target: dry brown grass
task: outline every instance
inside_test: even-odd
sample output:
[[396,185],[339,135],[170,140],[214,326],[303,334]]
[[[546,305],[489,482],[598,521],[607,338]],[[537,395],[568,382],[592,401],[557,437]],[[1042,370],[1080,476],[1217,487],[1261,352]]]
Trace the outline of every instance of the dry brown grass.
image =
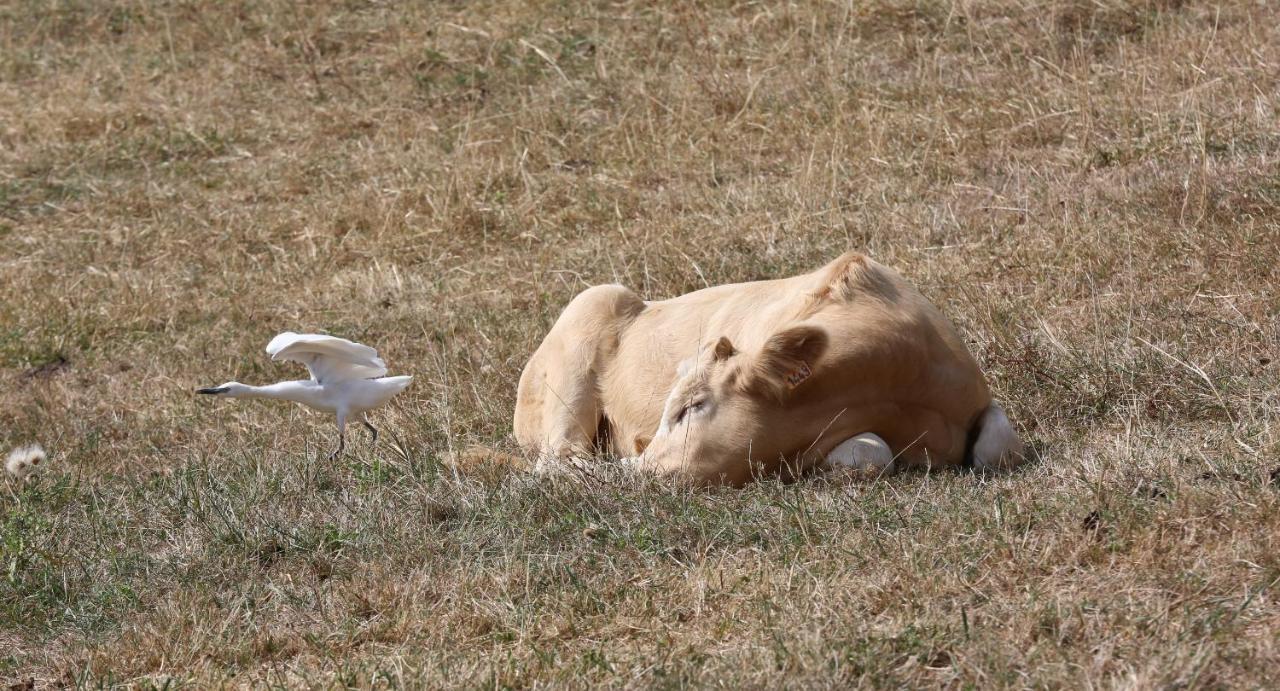
[[[0,6],[0,444],[44,443],[55,467],[34,484],[0,484],[0,678],[55,683],[159,682],[467,686],[1264,686],[1274,677],[1280,640],[1277,386],[1280,226],[1280,9],[1275,3],[1156,0],[873,0],[851,3],[621,3],[161,2],[17,0]],[[761,484],[740,492],[692,492],[656,484],[544,484],[483,464],[455,473],[438,459],[471,443],[502,444],[521,365],[562,306],[583,286],[617,280],[659,298],[709,284],[790,274],[859,247],[909,276],[954,319],[1044,461],[1007,478],[912,474],[869,485]],[[274,332],[319,329],[374,343],[415,386],[381,417],[390,443],[324,463],[332,422],[282,405],[216,405],[190,395],[196,384],[285,376],[260,350]]]

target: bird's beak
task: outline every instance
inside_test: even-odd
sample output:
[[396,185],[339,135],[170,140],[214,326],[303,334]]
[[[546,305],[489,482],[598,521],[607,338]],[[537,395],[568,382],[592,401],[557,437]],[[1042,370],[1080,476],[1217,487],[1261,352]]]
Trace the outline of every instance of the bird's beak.
[[225,393],[229,391],[229,387],[209,387],[207,388],[201,388],[196,390],[196,394],[204,394],[213,395]]

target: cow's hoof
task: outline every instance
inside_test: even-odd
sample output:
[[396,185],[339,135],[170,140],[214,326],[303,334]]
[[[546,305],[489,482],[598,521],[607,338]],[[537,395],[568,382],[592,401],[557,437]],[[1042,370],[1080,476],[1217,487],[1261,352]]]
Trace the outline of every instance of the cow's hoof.
[[828,472],[837,477],[847,477],[853,479],[874,479],[894,471],[894,457],[892,451],[884,440],[875,434],[865,433],[846,440],[830,451],[825,459]]
[[979,419],[979,433],[973,448],[973,466],[976,471],[1007,470],[1022,464],[1027,460],[1024,444],[1001,407],[993,402]]

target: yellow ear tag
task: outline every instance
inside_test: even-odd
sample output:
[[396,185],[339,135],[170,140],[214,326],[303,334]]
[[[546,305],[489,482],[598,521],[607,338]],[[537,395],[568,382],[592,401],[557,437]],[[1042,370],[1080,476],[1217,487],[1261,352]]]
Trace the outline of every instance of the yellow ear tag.
[[801,361],[798,369],[787,375],[786,380],[789,387],[794,388],[811,376],[812,372],[807,363]]

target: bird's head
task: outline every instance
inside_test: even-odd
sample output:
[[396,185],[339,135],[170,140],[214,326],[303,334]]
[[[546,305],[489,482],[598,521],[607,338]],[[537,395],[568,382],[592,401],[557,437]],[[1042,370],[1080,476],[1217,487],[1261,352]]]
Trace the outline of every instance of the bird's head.
[[236,396],[245,388],[243,384],[232,381],[213,387],[200,388],[196,390],[196,394],[214,395],[230,397]]

